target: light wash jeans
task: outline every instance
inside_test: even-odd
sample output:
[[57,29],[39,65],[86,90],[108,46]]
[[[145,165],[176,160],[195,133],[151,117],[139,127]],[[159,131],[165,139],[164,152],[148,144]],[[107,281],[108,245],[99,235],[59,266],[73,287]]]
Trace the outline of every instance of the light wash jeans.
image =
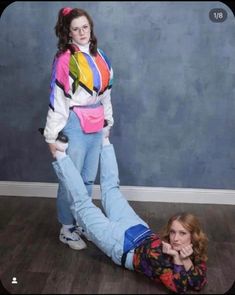
[[[131,227],[140,224],[148,227],[148,225],[136,214],[120,191],[119,186],[119,181],[118,168],[114,149],[112,144],[102,147],[100,158],[100,169],[101,199],[103,208],[106,215],[94,204],[89,196],[80,173],[71,160],[69,156],[67,156],[59,160],[52,163],[55,171],[58,177],[64,184],[70,192],[67,196],[71,205],[71,209],[75,218],[88,234],[92,241],[108,256],[117,264],[121,266],[121,259],[123,252],[124,239],[125,231]],[[125,266],[133,271],[133,250],[128,253]]]
[[[62,131],[64,134],[68,136],[69,140],[69,144],[66,153],[69,155],[75,166],[81,175],[87,191],[90,198],[92,194],[92,188],[97,174],[99,159],[102,143],[102,131],[96,133],[86,134],[82,131],[79,118],[71,109],[67,124]],[[62,224],[68,225],[76,223],[75,221],[68,202],[68,196],[69,192],[62,182],[59,181],[59,185],[57,195],[57,207],[58,221]]]

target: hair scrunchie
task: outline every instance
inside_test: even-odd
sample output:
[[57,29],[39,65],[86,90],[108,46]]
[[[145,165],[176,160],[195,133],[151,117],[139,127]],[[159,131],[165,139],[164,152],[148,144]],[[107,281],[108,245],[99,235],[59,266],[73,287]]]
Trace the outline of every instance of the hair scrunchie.
[[72,8],[68,7],[64,7],[62,11],[62,15],[65,16],[69,14],[71,12]]

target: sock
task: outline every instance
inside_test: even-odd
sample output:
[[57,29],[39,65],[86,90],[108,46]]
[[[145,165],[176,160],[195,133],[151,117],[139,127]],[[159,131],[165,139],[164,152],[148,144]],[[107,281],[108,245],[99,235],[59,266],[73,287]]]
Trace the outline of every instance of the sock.
[[67,231],[71,228],[75,226],[73,224],[67,225],[62,224],[63,230]]

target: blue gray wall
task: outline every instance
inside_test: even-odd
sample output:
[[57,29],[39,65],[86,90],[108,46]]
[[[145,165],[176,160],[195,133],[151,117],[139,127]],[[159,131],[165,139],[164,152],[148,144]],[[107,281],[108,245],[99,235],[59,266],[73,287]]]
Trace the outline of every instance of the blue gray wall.
[[[63,6],[79,7],[87,10],[93,18],[100,48],[104,50],[111,60],[114,69],[115,79],[112,96],[115,124],[112,131],[111,140],[115,146],[119,164],[121,185],[168,187],[235,189],[235,19],[231,10],[220,2],[94,2],[14,2],[4,10],[0,21],[1,27],[0,46],[1,50],[0,63],[1,86],[0,107],[0,181],[58,182],[51,167],[52,160],[47,147],[37,129],[45,124],[49,100],[49,87],[50,69],[57,42],[54,31],[58,10]],[[228,14],[226,21],[221,23],[214,23],[209,18],[209,11],[213,8],[224,8]]]

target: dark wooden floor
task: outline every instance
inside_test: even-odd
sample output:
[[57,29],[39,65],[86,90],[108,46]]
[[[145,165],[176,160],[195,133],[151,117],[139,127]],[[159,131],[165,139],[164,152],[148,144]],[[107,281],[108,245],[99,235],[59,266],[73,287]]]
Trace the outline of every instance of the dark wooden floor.
[[[155,284],[147,278],[142,275],[122,268],[116,265],[89,241],[87,249],[80,251],[73,250],[59,241],[58,236],[60,227],[57,221],[56,214],[55,199],[20,197],[0,197],[0,278],[4,286],[13,294],[133,294],[170,294],[163,286]],[[233,285],[235,270],[235,206],[225,205],[212,205],[169,203],[135,202],[131,202],[137,213],[149,223],[154,231],[158,231],[171,214],[181,211],[189,211],[198,215],[204,228],[208,235],[209,239],[208,284],[202,292],[206,294],[223,294]],[[18,284],[11,284],[13,276],[17,278]],[[100,201],[95,200],[96,205],[100,206]]]

